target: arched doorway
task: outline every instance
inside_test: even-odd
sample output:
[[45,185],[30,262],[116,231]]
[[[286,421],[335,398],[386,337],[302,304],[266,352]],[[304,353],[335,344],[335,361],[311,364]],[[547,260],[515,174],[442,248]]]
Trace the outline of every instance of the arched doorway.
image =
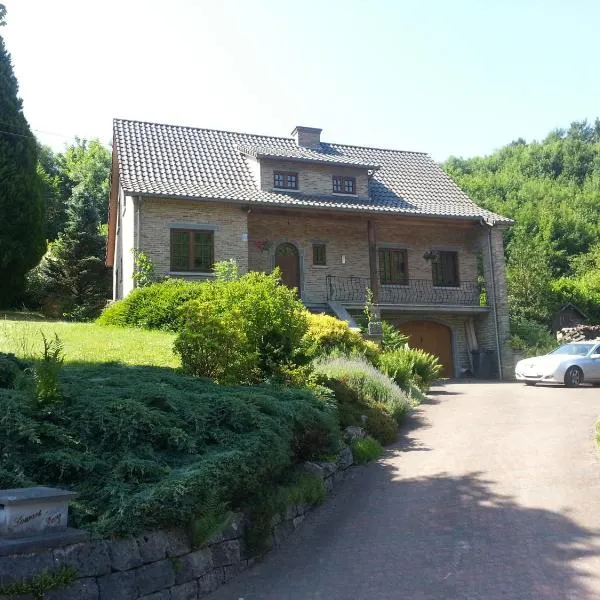
[[293,244],[286,242],[277,246],[275,253],[275,266],[280,268],[281,272],[281,280],[283,284],[290,288],[296,288],[300,293],[300,265],[298,249]]
[[452,346],[452,333],[449,327],[436,322],[426,321],[413,321],[398,325],[398,329],[410,337],[409,342],[410,347],[420,348],[429,353],[438,357],[443,367],[442,372],[442,377],[453,377]]

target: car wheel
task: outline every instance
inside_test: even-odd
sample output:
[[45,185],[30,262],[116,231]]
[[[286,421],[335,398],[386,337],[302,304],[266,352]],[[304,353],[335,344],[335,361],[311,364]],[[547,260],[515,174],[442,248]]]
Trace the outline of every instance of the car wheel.
[[567,387],[578,387],[583,381],[583,372],[579,367],[575,366],[570,366],[567,370],[564,377],[564,382]]

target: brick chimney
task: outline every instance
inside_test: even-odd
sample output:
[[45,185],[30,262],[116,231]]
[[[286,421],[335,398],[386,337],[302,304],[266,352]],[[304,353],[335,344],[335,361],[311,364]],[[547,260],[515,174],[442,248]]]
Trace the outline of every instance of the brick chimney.
[[320,135],[323,129],[301,126],[296,126],[291,135],[295,137],[297,146],[312,149],[317,149],[320,144]]

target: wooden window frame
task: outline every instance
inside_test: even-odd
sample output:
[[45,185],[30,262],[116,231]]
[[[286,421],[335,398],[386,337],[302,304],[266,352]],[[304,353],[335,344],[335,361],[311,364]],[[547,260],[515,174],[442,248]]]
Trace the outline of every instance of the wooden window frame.
[[[407,249],[402,249],[387,247],[378,248],[379,276],[380,285],[386,285],[405,286],[409,283],[408,260],[408,253]],[[391,277],[391,266],[390,269],[390,279],[386,278],[384,263],[382,256],[383,253],[399,253],[402,257],[402,262],[404,266],[404,274],[402,279],[393,280]]]
[[[170,272],[212,273],[214,266],[214,230],[200,229],[170,228]],[[195,268],[195,238],[196,234],[207,234],[210,239],[210,265],[205,269],[201,269]],[[188,236],[188,264],[187,268],[173,265],[173,235],[179,233],[186,233]]]
[[[447,288],[460,288],[460,280],[459,257],[458,251],[442,250],[438,252],[439,258],[436,262],[432,262],[432,281],[434,287]],[[443,268],[444,268],[443,262],[443,257],[447,257],[452,255],[454,258],[454,279],[451,281],[444,276]]]
[[[298,190],[298,172],[282,171],[273,171],[273,187],[276,189],[287,189]],[[283,179],[283,186],[276,185],[276,177],[280,175]],[[295,185],[288,185],[288,177],[294,177]]]
[[[313,250],[313,266],[327,266],[326,253],[326,244],[313,244],[312,248]],[[322,251],[322,257],[318,256],[320,251]],[[322,259],[322,262],[319,260]]]
[[[356,195],[356,177],[350,176],[344,176],[334,175],[332,178],[332,189],[333,193],[338,194],[352,195]],[[351,182],[352,192],[345,191],[346,183]],[[339,183],[339,190],[336,190],[336,181],[340,182]]]

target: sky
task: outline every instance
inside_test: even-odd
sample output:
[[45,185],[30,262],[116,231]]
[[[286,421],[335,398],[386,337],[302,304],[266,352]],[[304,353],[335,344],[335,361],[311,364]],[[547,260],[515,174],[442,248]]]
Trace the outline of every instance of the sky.
[[600,4],[597,0],[302,0],[1,0],[7,7],[7,25],[0,30],[12,58],[27,119],[39,140],[59,151],[76,136],[110,143],[114,117],[281,136],[288,136],[296,124],[322,128],[324,141],[428,152],[439,162],[452,155],[465,157],[487,154],[517,138],[542,139],[550,131],[574,121],[600,117],[600,47],[597,42]]

